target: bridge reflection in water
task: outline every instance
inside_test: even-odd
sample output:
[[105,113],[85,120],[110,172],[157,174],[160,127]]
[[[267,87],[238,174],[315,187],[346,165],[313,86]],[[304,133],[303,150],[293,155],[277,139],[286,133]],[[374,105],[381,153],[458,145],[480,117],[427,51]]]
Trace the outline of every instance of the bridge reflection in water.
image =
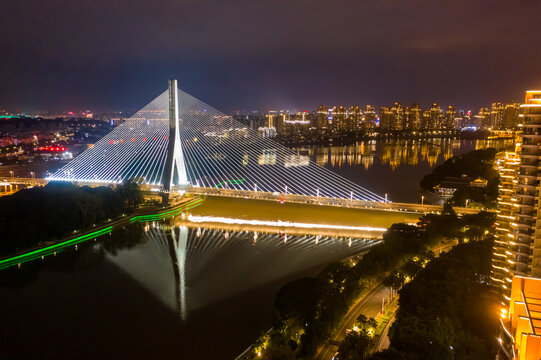
[[[264,330],[271,326],[272,305],[276,293],[285,282],[305,276],[315,276],[326,264],[363,252],[376,241],[342,237],[325,237],[272,233],[233,231],[173,225],[178,219],[133,224],[59,252],[53,255],[27,262],[0,271],[0,305],[4,309],[3,320],[6,325],[0,329],[0,347],[5,358],[38,358],[44,354],[53,354],[59,359],[133,358],[138,359],[180,357],[198,359],[231,359],[238,355]],[[357,258],[353,257],[348,261],[355,262]]]
[[378,241],[371,239],[338,238],[308,235],[291,235],[283,234],[233,231],[199,228],[177,227],[156,222],[146,224],[142,244],[130,249],[122,250],[113,255],[108,255],[108,259],[115,264],[155,296],[164,304],[178,313],[182,319],[186,320],[190,312],[203,308],[220,300],[298,273],[362,252]]

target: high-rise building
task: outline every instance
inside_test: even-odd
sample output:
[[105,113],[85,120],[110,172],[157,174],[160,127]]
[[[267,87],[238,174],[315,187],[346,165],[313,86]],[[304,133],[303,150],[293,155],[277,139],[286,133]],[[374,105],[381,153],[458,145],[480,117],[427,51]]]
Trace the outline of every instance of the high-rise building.
[[359,106],[353,107],[353,106],[349,108],[346,124],[347,122],[346,128],[348,132],[357,132],[361,130],[362,130],[363,126],[362,121],[363,114],[362,110]]
[[504,111],[505,109],[503,104],[498,102],[499,103],[493,103],[491,107],[490,118],[490,126],[494,129],[504,129]]
[[347,125],[346,121],[347,113],[346,108],[343,106],[334,106],[332,109],[332,131],[335,133],[342,133],[346,131]]
[[405,124],[404,108],[400,103],[396,102],[393,105],[390,110],[392,114],[392,117],[390,129],[393,130],[401,130],[404,128]]
[[324,105],[320,105],[317,112],[316,119],[316,127],[319,133],[324,135],[327,134],[329,126],[329,111],[328,107]]
[[443,117],[442,112],[440,107],[437,103],[433,103],[429,110],[424,111],[422,116],[421,127],[422,130],[428,130],[441,129],[443,121]]
[[506,129],[516,129],[518,126],[519,120],[519,116],[520,104],[518,103],[508,103],[510,104],[506,104],[504,111],[503,118],[503,128]]
[[379,128],[383,130],[392,130],[393,115],[391,109],[385,106],[381,107],[380,106],[379,119]]
[[[519,154],[516,151],[512,152],[506,152],[498,158],[496,162],[500,180],[499,186],[497,219],[495,225],[494,236],[495,240],[492,264],[493,268],[492,275],[492,283],[501,288],[502,295],[506,296],[510,296],[510,286],[513,274],[510,268],[510,264],[509,260],[513,256],[510,252],[510,242],[516,243],[514,231],[519,229],[519,224],[516,220],[515,208],[518,204],[516,193],[520,160]],[[505,305],[509,305],[504,299]]]
[[430,129],[441,129],[442,125],[443,125],[443,112],[440,107],[437,103],[433,103],[430,109],[431,125]]
[[490,110],[487,108],[481,108],[475,116],[475,125],[479,128],[483,129],[487,129],[491,128],[490,117]]
[[412,106],[406,108],[405,113],[405,129],[414,131],[419,129],[421,125],[422,110],[419,104],[415,103],[411,105]]
[[501,345],[501,354],[511,359],[539,359],[541,352],[541,210],[540,195],[541,185],[538,179],[541,173],[538,169],[541,152],[541,91],[527,91],[525,102],[521,107],[520,116],[522,128],[522,142],[515,153],[508,153],[498,161],[500,180],[497,220],[495,230],[495,241],[493,261],[492,283],[501,289],[502,295],[501,320],[502,336],[499,340]]
[[370,105],[367,105],[365,109],[364,116],[364,120],[365,130],[369,131],[373,130],[376,126],[377,118],[374,106]]
[[307,112],[298,112],[283,118],[283,131],[284,135],[289,136],[299,136],[308,135],[310,129],[312,124],[312,115]]
[[454,107],[453,106],[449,106],[445,114],[444,128],[448,129],[452,129],[455,128],[455,118],[457,113]]

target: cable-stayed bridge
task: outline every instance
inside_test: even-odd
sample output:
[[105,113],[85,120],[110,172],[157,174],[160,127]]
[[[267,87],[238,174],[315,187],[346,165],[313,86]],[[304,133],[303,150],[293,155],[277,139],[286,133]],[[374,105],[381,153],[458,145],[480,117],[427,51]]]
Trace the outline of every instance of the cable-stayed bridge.
[[[67,181],[90,185],[117,184],[129,179],[134,179],[146,190],[160,191],[165,200],[174,192],[186,192],[195,194],[273,200],[284,200],[291,202],[353,207],[374,208],[395,211],[434,212],[441,211],[442,206],[391,202],[387,199],[311,161],[308,156],[302,155],[268,138],[260,136],[257,132],[192,96],[178,89],[176,80],[169,80],[169,88],[95,144],[63,167],[47,179],[10,179],[15,184],[19,183],[39,185],[51,181]],[[479,209],[455,208],[458,213],[477,213]]]
[[111,184],[120,183],[127,179],[135,179],[142,184],[160,187],[168,193],[172,186],[212,189],[225,189],[243,191],[286,194],[378,202],[385,202],[384,198],[359,185],[354,183],[315,163],[308,158],[270,139],[262,137],[255,131],[199,100],[176,88],[176,81],[172,80],[168,89],[94,145],[51,176],[48,180]]

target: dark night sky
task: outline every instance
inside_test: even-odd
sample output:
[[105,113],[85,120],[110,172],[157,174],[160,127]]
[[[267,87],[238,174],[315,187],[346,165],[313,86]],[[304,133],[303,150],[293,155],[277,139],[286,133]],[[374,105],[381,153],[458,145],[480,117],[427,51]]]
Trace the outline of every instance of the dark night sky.
[[535,0],[197,0],[0,0],[0,108],[30,110],[64,110],[89,108],[97,111],[124,110],[142,106],[166,88],[168,78],[177,77],[183,90],[226,112],[236,109],[313,109],[319,104],[386,104],[398,100],[406,104],[418,101],[424,104],[437,100],[442,105],[454,104],[462,108],[475,108],[493,101],[522,101],[525,89],[541,88],[541,1]]

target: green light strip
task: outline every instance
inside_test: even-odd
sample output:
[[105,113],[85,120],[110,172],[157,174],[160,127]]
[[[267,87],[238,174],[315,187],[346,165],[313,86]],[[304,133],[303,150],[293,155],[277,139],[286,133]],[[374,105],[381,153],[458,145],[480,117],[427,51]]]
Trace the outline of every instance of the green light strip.
[[217,188],[222,185],[227,183],[232,184],[241,184],[246,180],[244,177],[243,179],[231,180],[229,180],[223,181],[214,186],[213,188]]
[[0,261],[0,269],[8,267],[24,262],[30,261],[48,255],[66,248],[88,240],[92,238],[98,237],[105,234],[110,232],[114,228],[110,225],[109,227],[63,242],[36,250],[23,254],[13,257],[5,259]]
[[[19,255],[13,257],[0,260],[0,269],[2,269],[33,260],[49,255],[93,238],[96,238],[105,234],[110,233],[113,229],[113,225],[94,232],[72,239],[53,245]],[[178,208],[166,212],[150,215],[146,215],[136,216],[130,219],[129,218],[130,223],[152,221],[163,219],[175,216],[183,212],[194,208],[200,205],[203,201],[203,199],[199,198],[194,201],[189,202]]]
[[[147,221],[151,221],[158,220],[175,216],[183,212],[184,211],[189,210],[195,207],[200,205],[204,200],[199,198],[194,201],[186,203],[183,207],[165,212],[156,214],[148,215],[144,215],[136,216],[130,219],[130,223]],[[191,204],[192,206],[188,208]]]

